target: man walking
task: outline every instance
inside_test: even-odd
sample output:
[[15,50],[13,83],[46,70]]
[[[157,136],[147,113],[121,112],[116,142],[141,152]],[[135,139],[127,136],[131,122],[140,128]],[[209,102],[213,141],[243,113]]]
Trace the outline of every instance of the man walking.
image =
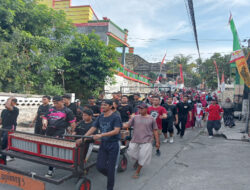
[[45,114],[50,110],[48,109],[52,106],[49,105],[51,98],[50,96],[43,96],[42,98],[42,102],[43,104],[39,106],[37,113],[35,117],[30,125],[30,127],[33,127],[34,123],[35,125],[34,133],[37,134],[43,135],[45,134],[45,130],[42,129],[43,124],[42,123],[42,119]]
[[136,169],[136,173],[132,176],[136,179],[140,176],[140,172],[143,166],[146,165],[150,164],[152,155],[152,148],[153,150],[152,143],[155,136],[156,143],[156,147],[158,150],[160,146],[157,123],[154,118],[150,115],[148,115],[148,106],[144,103],[142,103],[142,104],[138,106],[139,111],[139,115],[134,116],[128,123],[124,124],[124,128],[128,128],[132,126],[133,126],[134,130],[133,136],[131,141],[127,152],[130,157],[135,160],[134,169]]
[[163,104],[163,106],[167,111],[167,119],[163,119],[162,122],[162,131],[164,135],[165,139],[164,139],[163,143],[167,143],[168,141],[168,131],[170,134],[170,138],[169,142],[172,143],[174,142],[174,137],[173,139],[174,131],[173,126],[174,120],[176,125],[178,122],[178,116],[176,106],[172,104],[173,100],[173,99],[170,95],[167,99],[167,103]]
[[[67,128],[69,124],[72,128],[72,132],[74,132],[75,128],[75,124],[76,120],[74,115],[72,111],[64,105],[63,97],[59,96],[54,96],[53,98],[53,102],[54,106],[50,108],[48,112],[43,116],[43,130],[46,130],[46,136],[51,136],[55,137],[62,138],[65,133],[66,128]],[[49,178],[53,176],[54,172],[53,167],[49,167],[48,173],[44,176]]]
[[[112,107],[113,103],[112,100],[104,100],[101,105],[101,108],[103,112],[96,120],[92,127],[90,129],[85,135],[87,136],[92,135],[95,141],[96,140],[101,139],[101,144],[98,152],[98,156],[96,166],[99,171],[100,172],[104,175],[107,176],[107,190],[113,190],[115,181],[115,174],[119,156],[120,152],[120,130],[122,126],[121,118],[120,118],[118,114],[114,113],[113,114]],[[100,134],[93,135],[95,131],[100,130]],[[78,145],[82,143],[82,139],[78,139],[77,142]]]
[[[160,135],[162,134],[162,119],[166,119],[167,117],[167,112],[165,108],[161,106],[160,105],[160,97],[158,96],[154,96],[152,100],[153,101],[153,105],[152,106],[148,108],[148,114],[150,114],[156,121],[158,127],[158,131],[159,137],[160,139]],[[157,156],[161,156],[159,155],[161,154],[159,148],[157,148],[156,153]]]
[[[17,103],[17,99],[14,97],[10,97],[7,101],[5,105],[5,108],[7,108],[3,110],[1,114],[1,118],[0,123],[2,124],[2,128],[4,129],[11,130],[16,130],[17,122],[17,118],[19,114],[19,109],[16,107]],[[8,131],[3,131],[2,134],[2,149],[6,149],[8,145]],[[2,155],[2,157],[6,164],[6,156],[4,155]],[[13,158],[8,159],[8,161],[14,160],[13,159]]]
[[121,100],[121,104],[119,105],[117,109],[120,113],[123,124],[124,122],[128,122],[130,117],[133,113],[133,110],[132,105],[131,107],[128,103],[128,97],[125,95],[123,95]]
[[[189,114],[190,120],[191,122],[192,118],[192,113],[191,109],[192,109],[190,104],[188,102],[188,96],[185,95],[183,98],[183,102],[181,102],[177,104],[178,116],[178,125],[176,125],[177,130],[178,132],[176,133],[181,135],[180,136],[182,139],[185,133],[186,125],[188,117]],[[181,122],[181,130],[179,126],[179,125]]]
[[217,135],[218,133],[218,132],[221,127],[221,123],[220,121],[223,115],[223,110],[217,103],[217,102],[216,98],[213,97],[210,105],[206,108],[205,112],[206,112],[204,120],[205,122],[208,115],[207,128],[209,136],[209,138],[213,138],[213,130],[214,128]]

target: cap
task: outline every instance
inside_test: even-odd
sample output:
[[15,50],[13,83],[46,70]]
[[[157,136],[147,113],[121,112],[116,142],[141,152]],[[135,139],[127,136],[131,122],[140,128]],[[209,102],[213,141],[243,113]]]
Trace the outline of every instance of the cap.
[[106,99],[101,102],[109,105],[113,105],[113,101],[111,100]]
[[142,103],[138,106],[136,107],[143,109],[148,108],[147,104],[146,103]]
[[53,101],[62,101],[64,99],[60,96],[57,95],[53,97]]
[[76,99],[75,102],[80,102],[80,100],[78,99]]

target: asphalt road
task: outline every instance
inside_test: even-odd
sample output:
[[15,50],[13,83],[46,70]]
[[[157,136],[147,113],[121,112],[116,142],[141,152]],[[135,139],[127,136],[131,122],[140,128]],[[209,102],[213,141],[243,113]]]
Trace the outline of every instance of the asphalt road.
[[[133,174],[132,164],[130,161],[126,172],[117,174],[115,190],[250,190],[250,173],[250,164],[249,160],[250,156],[250,144],[247,142],[225,140],[224,138],[218,138],[208,139],[207,134],[201,129],[188,129],[183,139],[175,137],[175,144],[162,144],[161,147],[162,155],[158,157],[154,155],[151,164],[143,169],[140,178],[136,180],[131,178]],[[87,177],[92,181],[92,190],[105,190],[107,180],[92,167]],[[30,171],[34,171],[40,174],[45,174],[48,168],[46,167],[20,160],[17,160],[9,163],[10,165]],[[46,184],[46,190],[73,190],[77,179],[72,179],[58,186],[49,184]],[[0,184],[0,190],[14,190],[15,188],[5,185]],[[61,170],[56,170],[57,177],[65,175],[67,173]]]

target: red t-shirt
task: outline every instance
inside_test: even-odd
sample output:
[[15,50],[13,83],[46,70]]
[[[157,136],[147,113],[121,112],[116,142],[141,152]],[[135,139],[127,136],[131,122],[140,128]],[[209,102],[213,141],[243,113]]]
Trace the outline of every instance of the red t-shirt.
[[156,121],[158,128],[158,129],[162,129],[162,118],[161,120],[159,116],[161,116],[164,114],[167,114],[167,112],[165,108],[161,106],[157,107],[154,107],[152,106],[148,108],[148,114],[150,114]]
[[205,111],[208,113],[208,120],[212,121],[215,120],[219,120],[221,119],[220,114],[221,113],[223,112],[223,109],[217,104],[214,105],[212,104],[208,106]]

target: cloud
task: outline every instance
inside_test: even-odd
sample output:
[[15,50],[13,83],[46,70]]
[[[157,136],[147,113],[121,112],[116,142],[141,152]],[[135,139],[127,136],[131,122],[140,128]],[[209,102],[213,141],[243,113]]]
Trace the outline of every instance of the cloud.
[[[187,13],[184,0],[126,0],[76,0],[72,0],[73,5],[81,5],[90,4],[100,19],[105,15],[122,28],[129,29],[128,43],[135,48],[135,52],[147,60],[154,62],[160,62],[167,48],[167,59],[171,59],[176,55],[181,53],[185,55],[191,55],[194,59],[198,58],[197,51],[194,40],[193,33]],[[203,59],[210,57],[215,52],[225,52],[229,53],[232,49],[232,34],[228,25],[229,9],[233,14],[240,38],[244,39],[249,33],[249,27],[247,25],[250,21],[250,0],[195,0],[194,5],[199,42],[201,55]],[[213,40],[207,40],[205,39],[215,39]]]

